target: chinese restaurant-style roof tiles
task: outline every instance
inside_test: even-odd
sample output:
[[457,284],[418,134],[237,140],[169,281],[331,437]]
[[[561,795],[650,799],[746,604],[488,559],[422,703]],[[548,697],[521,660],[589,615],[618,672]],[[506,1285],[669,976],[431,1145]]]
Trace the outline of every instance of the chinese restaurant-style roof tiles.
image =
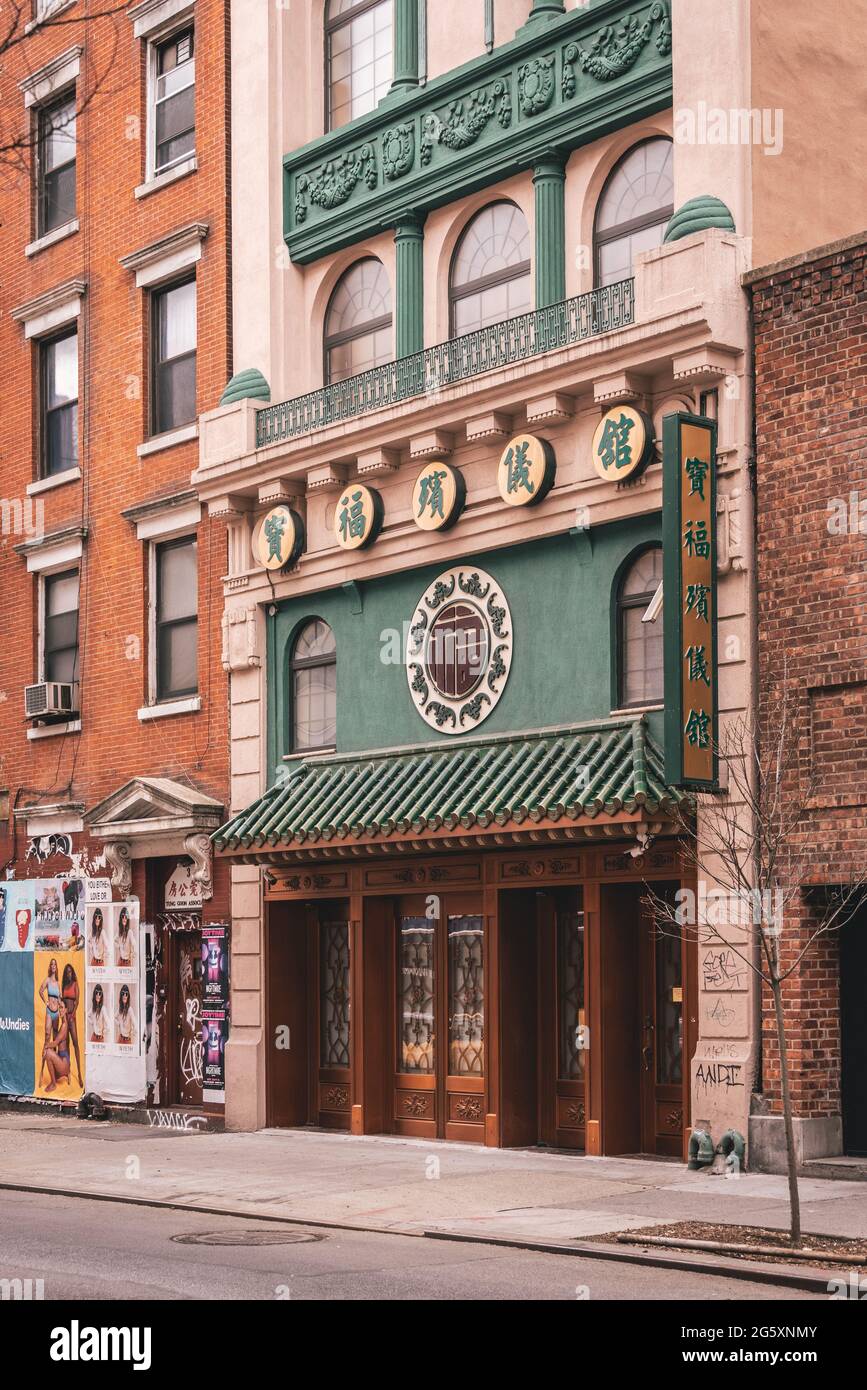
[[219,853],[249,856],[316,848],[352,854],[358,845],[387,847],[402,838],[540,828],[568,828],[600,818],[671,816],[685,798],[664,784],[662,756],[652,739],[644,718],[526,734],[468,741],[458,747],[435,745],[394,752],[325,757],[290,765],[288,776],[212,836]]

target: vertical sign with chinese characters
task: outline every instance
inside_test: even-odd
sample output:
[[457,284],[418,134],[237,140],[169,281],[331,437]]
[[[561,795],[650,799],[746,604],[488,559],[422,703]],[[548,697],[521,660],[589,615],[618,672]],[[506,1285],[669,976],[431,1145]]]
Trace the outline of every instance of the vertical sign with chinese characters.
[[718,786],[718,739],[717,585],[716,564],[716,423],[708,418],[682,413],[665,416],[663,424],[664,501],[663,506],[664,564],[665,714],[665,768],[668,785],[714,792]]

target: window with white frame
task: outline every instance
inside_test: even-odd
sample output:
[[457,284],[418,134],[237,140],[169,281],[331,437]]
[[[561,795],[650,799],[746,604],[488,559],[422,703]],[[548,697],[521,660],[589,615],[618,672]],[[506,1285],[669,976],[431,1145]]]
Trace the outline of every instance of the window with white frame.
[[79,620],[79,570],[75,568],[41,576],[41,624],[39,654],[40,680],[72,684],[78,680],[79,644],[78,634]]
[[41,390],[40,477],[49,478],[78,466],[78,335],[76,329],[59,336],[39,343]]
[[193,25],[188,25],[165,38],[154,40],[149,49],[150,83],[149,137],[150,159],[149,175],[153,177],[166,173],[192,157],[195,152],[195,45]]
[[191,423],[196,419],[196,354],[197,348],[196,283],[193,279],[152,291],[151,300],[152,311],[151,320],[152,333],[151,428],[153,434],[158,435]]
[[36,215],[38,237],[45,236],[72,221],[76,210],[76,99],[74,90],[67,92],[58,100],[45,105],[38,112]]
[[373,110],[389,91],[393,77],[393,0],[329,0],[326,10],[327,124],[329,129],[337,129],[359,116]]
[[153,654],[152,671],[152,693],[155,703],[161,703],[195,696],[198,691],[198,549],[196,535],[157,542],[152,547],[151,573],[153,589],[151,642]]

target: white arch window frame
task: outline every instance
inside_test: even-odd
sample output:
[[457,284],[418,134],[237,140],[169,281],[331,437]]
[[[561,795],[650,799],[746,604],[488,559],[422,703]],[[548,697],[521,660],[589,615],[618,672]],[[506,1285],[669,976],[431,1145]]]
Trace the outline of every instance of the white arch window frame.
[[674,213],[673,202],[640,216],[615,225],[600,232],[599,227],[599,217],[612,184],[627,161],[638,151],[656,143],[668,145],[673,155],[674,142],[669,136],[662,134],[652,134],[630,146],[617,159],[606,177],[596,203],[593,221],[593,281],[596,288],[602,288],[601,261],[600,252],[602,248],[653,227],[667,225]]
[[455,285],[455,273],[462,250],[471,232],[481,217],[485,214],[499,208],[508,208],[523,218],[529,250],[530,233],[526,215],[518,203],[508,198],[496,198],[482,205],[471,214],[462,228],[454,247],[449,263],[448,286],[448,318],[450,339],[478,331],[481,326],[457,331],[456,316],[456,306],[462,301],[487,290],[526,279],[528,283],[530,300],[532,304],[532,258],[530,254],[523,260],[458,286]]
[[[364,255],[347,265],[338,277],[328,297],[323,320],[323,380],[326,386],[338,383],[348,377],[333,376],[331,355],[334,350],[385,330],[393,330],[394,316],[392,290],[386,266],[376,255]],[[388,290],[389,312],[355,325],[351,328],[330,332],[329,324],[337,297],[351,275],[366,265],[377,265]],[[390,357],[386,360],[392,360],[394,345],[392,341]]]

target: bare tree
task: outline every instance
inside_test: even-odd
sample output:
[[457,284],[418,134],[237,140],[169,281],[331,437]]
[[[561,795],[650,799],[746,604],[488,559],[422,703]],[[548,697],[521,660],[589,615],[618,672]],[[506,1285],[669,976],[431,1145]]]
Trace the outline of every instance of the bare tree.
[[[0,170],[25,170],[28,166],[29,156],[39,140],[36,123],[25,120],[22,104],[13,99],[10,82],[16,84],[32,74],[28,48],[35,31],[30,27],[36,13],[34,0],[0,0]],[[110,20],[113,37],[111,49],[102,54],[98,69],[91,63],[87,83],[78,83],[76,91],[76,117],[80,116],[107,85],[114,68],[119,36],[114,20],[127,9],[129,3],[114,3],[110,0],[93,0],[94,7],[75,5],[68,12],[64,0],[54,0],[54,5],[46,4],[38,26],[38,32],[66,31],[72,42],[75,34],[102,20]]]
[[[779,695],[767,704],[762,722],[745,715],[729,723],[718,747],[720,766],[727,770],[727,790],[723,795],[699,798],[700,838],[687,811],[679,814],[682,853],[698,884],[705,884],[705,902],[711,910],[691,912],[687,906],[660,898],[648,883],[644,902],[655,928],[662,934],[690,934],[703,945],[721,945],[732,952],[772,995],[780,1061],[781,1095],[786,1144],[791,1244],[797,1248],[802,1244],[800,1208],[785,1007],[785,987],[821,941],[852,918],[865,898],[867,869],[849,882],[817,894],[808,888],[808,873],[817,851],[811,832],[809,804],[816,788],[813,775],[804,776],[785,673]],[[800,911],[810,893],[810,920]]]

